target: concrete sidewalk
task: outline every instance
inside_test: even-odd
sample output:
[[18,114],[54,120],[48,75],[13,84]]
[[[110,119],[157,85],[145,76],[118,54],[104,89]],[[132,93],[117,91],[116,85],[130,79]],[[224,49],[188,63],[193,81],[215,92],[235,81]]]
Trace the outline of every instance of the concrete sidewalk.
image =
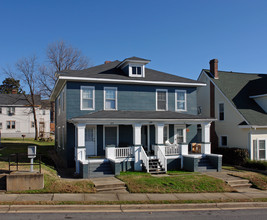
[[90,201],[88,202],[105,201],[158,201],[167,200],[171,201],[176,200],[190,200],[194,201],[201,200],[214,200],[218,201],[235,200],[247,200],[261,198],[267,198],[267,191],[263,191],[252,189],[247,189],[242,192],[226,193],[173,193],[167,194],[145,193],[126,193],[95,193],[65,194],[57,194],[59,193],[53,194],[0,194],[0,202],[23,202],[32,201],[36,202],[41,201],[64,201],[83,202]]

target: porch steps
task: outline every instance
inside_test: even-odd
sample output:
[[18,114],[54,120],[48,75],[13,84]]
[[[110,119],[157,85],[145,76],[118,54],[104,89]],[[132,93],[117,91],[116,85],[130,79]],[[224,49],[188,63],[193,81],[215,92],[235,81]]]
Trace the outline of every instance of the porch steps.
[[231,187],[236,188],[249,188],[253,185],[250,183],[249,184],[249,180],[243,179],[238,179],[234,180],[229,180],[225,182],[231,186]]
[[217,169],[212,165],[207,157],[200,157],[198,161],[198,166],[197,171],[200,172],[217,172]]
[[105,160],[96,160],[95,162],[91,162],[89,163],[88,172],[89,178],[106,177],[110,177],[114,176],[114,174],[111,168],[110,162]]
[[149,173],[152,174],[165,174],[166,172],[164,168],[162,166],[159,160],[157,159],[149,159]]
[[92,181],[94,184],[97,192],[103,192],[107,193],[108,192],[113,193],[117,192],[122,193],[128,193],[128,191],[126,189],[125,183],[121,181],[114,177],[105,177],[103,178],[93,178]]

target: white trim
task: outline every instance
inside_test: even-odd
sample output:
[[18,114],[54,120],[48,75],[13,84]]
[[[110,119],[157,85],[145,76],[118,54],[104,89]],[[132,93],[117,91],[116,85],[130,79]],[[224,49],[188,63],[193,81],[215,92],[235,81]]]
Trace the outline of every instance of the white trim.
[[267,94],[260,94],[262,95],[249,96],[249,98],[255,98],[266,97],[267,95]]
[[177,141],[177,136],[176,129],[183,129],[183,142],[186,143],[186,125],[174,125],[174,143],[177,144],[178,144]]
[[147,84],[164,85],[168,85],[193,86],[193,87],[198,86],[206,86],[206,84],[204,83],[191,83],[175,82],[157,81],[151,81],[133,80],[126,80],[114,79],[96,78],[78,77],[60,76],[59,75],[59,79],[68,80],[86,81],[99,82],[104,82],[111,83],[109,82],[124,83],[143,84]]
[[[267,139],[261,138],[256,139],[257,141],[257,150],[258,156],[257,160],[263,161],[267,160]],[[260,150],[259,141],[264,141],[265,143],[265,158],[264,159],[260,159]]]
[[[245,118],[233,104],[224,94],[214,82],[206,73],[203,69],[199,77],[198,76],[198,80],[203,73],[204,73],[208,80],[212,82],[214,86],[221,94],[228,102],[243,119],[248,125],[249,123]],[[218,80],[220,79],[215,79]]]
[[106,144],[105,141],[106,143],[105,138],[105,128],[108,127],[116,127],[117,129],[117,137],[116,142],[117,140],[116,146],[118,146],[119,142],[119,125],[103,125],[103,147],[104,151],[106,148]]
[[[80,110],[95,110],[95,87],[93,86],[80,86]],[[92,89],[93,93],[93,107],[91,108],[83,108],[83,104],[82,106],[83,102],[82,104],[83,100],[82,93],[83,89]]]
[[[166,126],[167,128],[167,141],[169,141],[169,124],[164,124],[164,127],[163,130]],[[163,141],[164,139],[164,129],[163,131]],[[165,142],[164,143],[165,145]]]
[[[220,143],[220,145],[219,143],[220,147],[227,147],[228,145],[228,135],[220,135],[220,141],[219,139]],[[227,145],[222,145],[222,137],[226,137],[227,143]]]
[[141,64],[139,63],[146,64],[150,63],[150,60],[141,60],[127,59],[126,57],[126,59],[121,62],[121,63],[117,65],[117,68],[124,65],[124,64],[131,63],[138,63]]
[[[156,89],[156,111],[168,111],[168,89]],[[158,97],[158,92],[166,92],[166,109],[165,110],[161,109],[158,109],[158,99],[157,95]]]
[[[218,121],[225,121],[225,106],[224,102],[218,102],[218,110],[217,114],[218,116]],[[223,104],[223,112],[224,116],[223,114],[223,120],[220,120],[220,104]]]
[[[185,90],[177,90],[179,89],[175,90],[175,111],[182,112],[183,110],[183,112],[187,111],[187,91]],[[178,109],[177,106],[177,100],[178,102],[177,97],[178,99],[177,95],[177,92],[184,92],[185,94],[185,109]]]
[[[117,102],[118,103],[117,95],[118,87],[104,87],[104,91],[103,89],[104,93],[104,110],[116,110],[118,109],[117,105],[118,106]],[[115,109],[106,109],[106,90],[115,90]]]
[[[128,69],[129,73],[129,77],[135,77],[144,78],[145,76],[145,70],[144,66],[146,65],[142,64],[139,64],[129,63]],[[136,74],[134,75],[132,72],[132,68],[135,67],[140,67],[141,69],[141,73],[140,75]]]

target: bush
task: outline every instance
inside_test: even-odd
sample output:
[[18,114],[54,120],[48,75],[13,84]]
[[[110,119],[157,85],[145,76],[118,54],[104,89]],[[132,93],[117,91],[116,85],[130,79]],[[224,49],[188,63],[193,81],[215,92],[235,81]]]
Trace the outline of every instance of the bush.
[[245,167],[254,169],[263,170],[267,170],[267,162],[265,161],[256,161],[248,160],[242,165]]
[[233,148],[219,147],[216,151],[217,154],[222,154],[223,156],[223,164],[239,165],[243,165],[248,159],[249,158],[249,154],[247,149],[235,148]]

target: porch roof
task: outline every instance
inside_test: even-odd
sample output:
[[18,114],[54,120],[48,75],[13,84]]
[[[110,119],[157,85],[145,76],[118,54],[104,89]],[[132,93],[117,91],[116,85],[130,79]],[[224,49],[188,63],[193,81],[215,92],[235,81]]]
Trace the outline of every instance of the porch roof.
[[166,111],[124,111],[120,110],[116,111],[106,111],[102,110],[102,111],[93,112],[88,114],[76,117],[70,119],[70,122],[89,121],[107,121],[105,120],[123,121],[127,120],[132,121],[195,121],[204,122],[208,121],[209,122],[217,120],[213,118],[204,117],[206,116],[187,114],[178,112]]

